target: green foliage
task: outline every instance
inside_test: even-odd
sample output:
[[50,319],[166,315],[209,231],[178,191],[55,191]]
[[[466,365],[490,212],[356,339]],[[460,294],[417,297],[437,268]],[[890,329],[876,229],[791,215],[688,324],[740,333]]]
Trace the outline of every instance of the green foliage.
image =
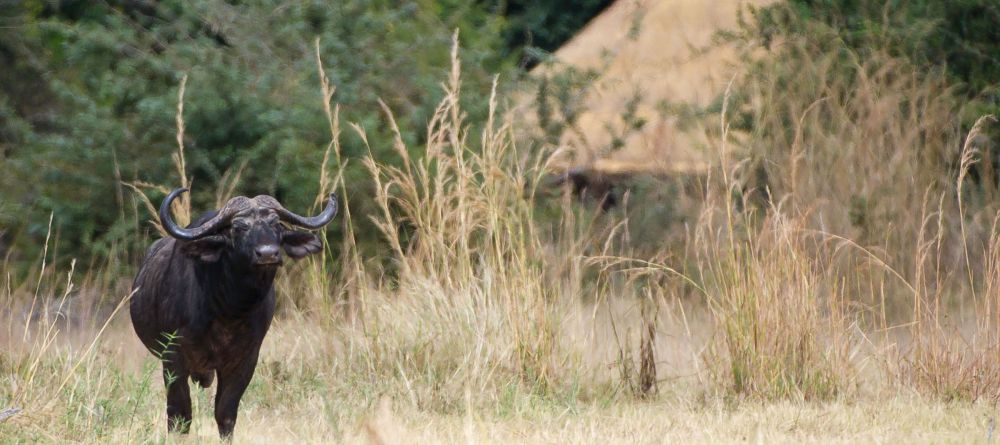
[[171,186],[179,183],[170,155],[177,149],[175,117],[180,78],[188,76],[185,106],[187,169],[194,182],[193,206],[196,211],[212,208],[216,189],[227,174],[240,177],[237,194],[270,193],[293,209],[306,210],[314,203],[323,154],[330,138],[320,96],[313,43],[319,38],[326,73],[337,90],[333,100],[342,106],[344,172],[361,248],[378,251],[379,239],[366,217],[373,212],[371,182],[360,161],[370,150],[346,123],[356,124],[366,131],[373,155],[382,162],[400,163],[378,100],[384,101],[396,116],[406,146],[417,148],[426,137],[425,128],[443,94],[441,82],[447,79],[452,32],[460,28],[464,96],[462,106],[470,123],[484,119],[490,85],[496,73],[509,80],[525,44],[553,50],[610,2],[602,0],[567,9],[563,3],[480,0],[326,1],[283,2],[268,0],[235,2],[165,0],[160,2],[34,1],[0,2],[0,94],[0,188],[0,255],[12,254],[16,264],[32,259],[41,249],[51,213],[59,251],[67,256],[104,257],[117,246],[132,248],[143,242],[137,231],[149,232],[145,210],[122,183],[136,180]]
[[[787,4],[763,8],[755,17],[762,37],[768,42],[776,35],[805,35],[816,31],[815,24],[825,25],[839,42],[863,59],[875,52],[886,51],[892,56],[905,58],[917,66],[930,70],[944,70],[952,81],[957,84],[965,95],[976,102],[962,123],[968,129],[979,115],[1000,111],[1000,26],[1000,3],[993,0],[895,0],[889,1],[857,0],[788,0]],[[783,15],[789,10],[800,20],[791,20]]]
[[[443,94],[439,83],[447,78],[452,32],[460,28],[465,88],[476,98],[487,96],[494,74],[507,72],[512,65],[500,57],[502,19],[471,0],[409,1],[280,2],[265,0],[221,3],[207,0],[190,2],[21,2],[3,11],[0,46],[0,77],[0,149],[4,174],[0,182],[0,239],[20,244],[10,251],[28,256],[39,250],[52,212],[61,252],[73,255],[105,255],[118,240],[138,241],[134,233],[148,216],[121,182],[138,180],[165,185],[179,184],[170,155],[177,147],[175,119],[178,84],[188,74],[185,111],[188,174],[194,178],[194,209],[211,209],[218,181],[244,163],[238,194],[271,193],[292,209],[309,210],[316,195],[320,165],[330,135],[322,108],[313,43],[318,37],[328,76],[337,89],[334,101],[342,106],[341,120],[364,127],[376,159],[393,161],[391,136],[377,101],[381,99],[394,111],[408,146],[415,146],[427,135],[422,131]],[[347,130],[342,138],[351,205],[363,226],[370,208],[370,182],[360,160],[369,150],[353,132]],[[471,100],[463,106],[472,121],[485,116],[485,101]],[[365,247],[376,242],[375,230],[358,230]]]
[[[905,56],[915,63],[926,66],[943,66],[953,76],[967,85],[971,93],[985,92],[988,88],[994,95],[998,94],[997,83],[1000,78],[1000,30],[995,26],[1000,20],[1000,4],[990,0],[958,0],[945,2],[928,0],[895,1],[887,5],[882,2],[846,0],[818,2],[814,0],[796,0],[792,2],[800,7],[813,6],[812,14],[803,9],[805,15],[842,29],[841,34],[848,45],[859,50],[872,43],[875,38],[883,39],[897,55]],[[814,8],[826,4],[828,8]]]
[[505,53],[512,53],[520,58],[523,65],[530,67],[539,62],[536,56],[537,50],[548,52],[554,51],[570,38],[592,18],[611,4],[612,0],[481,0],[482,4],[495,4],[498,11],[507,17],[507,25],[504,30],[503,37],[506,43]]

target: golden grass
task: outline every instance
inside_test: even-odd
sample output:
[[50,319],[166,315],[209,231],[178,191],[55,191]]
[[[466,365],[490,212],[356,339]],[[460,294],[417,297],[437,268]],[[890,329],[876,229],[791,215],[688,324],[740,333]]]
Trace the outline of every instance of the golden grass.
[[[473,390],[466,391],[454,410],[435,409],[404,396],[385,395],[387,388],[352,379],[358,375],[347,370],[345,350],[329,341],[331,332],[291,317],[279,319],[267,339],[255,379],[245,397],[235,439],[237,443],[652,443],[683,441],[693,443],[861,443],[884,442],[927,443],[986,443],[997,413],[990,403],[956,403],[927,398],[908,392],[815,402],[795,400],[729,402],[722,398],[702,396],[698,383],[687,380],[672,382],[654,400],[640,401],[619,397],[562,399],[510,391],[492,392],[503,397],[485,404]],[[97,352],[72,374],[71,383],[51,402],[21,404],[25,411],[0,424],[0,435],[6,443],[217,443],[218,437],[211,411],[212,391],[193,389],[195,416],[190,437],[167,435],[163,411],[163,396],[158,367],[133,337],[130,327],[122,319],[105,336]],[[427,382],[413,381],[419,397],[435,391]],[[48,359],[80,353],[68,348],[50,351]],[[47,373],[57,374],[66,370],[49,362]]]

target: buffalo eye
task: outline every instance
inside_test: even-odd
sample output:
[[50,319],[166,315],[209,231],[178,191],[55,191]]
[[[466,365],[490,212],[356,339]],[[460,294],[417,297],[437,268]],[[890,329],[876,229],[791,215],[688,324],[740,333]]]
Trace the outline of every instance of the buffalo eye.
[[237,233],[244,233],[249,230],[249,225],[245,223],[239,222],[238,223],[234,223],[232,226],[232,230]]
[[183,243],[181,243],[181,251],[191,257],[196,258],[204,262],[213,262],[218,261],[227,244],[227,238],[223,236],[215,235]]

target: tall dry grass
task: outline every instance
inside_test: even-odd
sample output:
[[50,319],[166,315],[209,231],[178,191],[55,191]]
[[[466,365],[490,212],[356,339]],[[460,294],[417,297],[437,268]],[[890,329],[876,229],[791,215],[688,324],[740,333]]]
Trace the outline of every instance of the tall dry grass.
[[574,311],[574,296],[566,291],[576,276],[556,277],[551,272],[574,257],[557,258],[547,253],[533,221],[531,202],[522,198],[539,163],[524,165],[511,136],[510,122],[499,121],[495,90],[490,98],[490,113],[476,141],[459,107],[460,77],[456,38],[450,77],[444,87],[446,95],[428,124],[426,142],[415,159],[403,142],[389,109],[385,118],[397,135],[395,150],[404,161],[401,167],[388,166],[369,156],[364,162],[375,180],[375,199],[382,213],[371,216],[392,251],[387,252],[399,272],[393,279],[369,280],[373,287],[358,290],[356,322],[343,332],[355,372],[374,381],[404,382],[406,398],[421,406],[453,406],[463,401],[467,391],[493,399],[507,387],[539,393],[562,387],[575,373],[575,356],[582,348],[559,341],[561,319]]
[[[840,382],[833,388],[853,387],[858,378],[850,368],[877,363],[880,370],[873,378],[946,399],[996,399],[1000,392],[996,359],[988,352],[997,346],[992,321],[996,295],[986,288],[996,279],[990,265],[997,212],[991,145],[981,132],[993,119],[984,116],[966,135],[959,126],[962,105],[941,73],[923,72],[901,59],[874,50],[863,59],[833,39],[823,46],[812,40],[789,38],[765,53],[753,46],[744,53],[749,69],[735,84],[741,89],[733,115],[754,124],[733,139],[739,143],[726,150],[727,123],[721,124],[721,197],[738,196],[721,207],[727,211],[724,221],[707,227],[738,228],[737,243],[728,238],[730,251],[752,252],[730,262],[755,273],[732,287],[737,309],[775,291],[786,296],[765,305],[775,318],[735,309],[738,329],[723,338],[759,349],[769,343],[755,337],[757,329],[814,346],[799,345],[793,359],[782,361],[795,376],[799,358],[811,356],[806,369],[828,369],[819,380]],[[774,260],[762,262],[772,241],[780,240]],[[707,203],[708,211],[721,213],[720,206]],[[759,363],[747,369],[766,370],[768,365]],[[726,258],[708,253],[705,258]],[[754,270],[759,264],[771,270]]]

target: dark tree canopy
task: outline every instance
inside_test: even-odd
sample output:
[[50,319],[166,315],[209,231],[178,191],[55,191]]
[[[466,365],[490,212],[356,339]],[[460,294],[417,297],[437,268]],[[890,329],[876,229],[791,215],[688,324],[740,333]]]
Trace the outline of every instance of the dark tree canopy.
[[[342,138],[348,181],[363,190],[368,185],[361,159],[369,151],[345,123],[354,121],[367,131],[372,148],[381,161],[393,162],[392,136],[377,100],[382,99],[393,111],[409,147],[416,149],[442,92],[439,84],[447,78],[452,33],[460,29],[465,98],[487,97],[494,74],[510,79],[523,43],[551,48],[567,38],[597,10],[572,8],[558,2],[506,2],[467,0],[371,1],[367,0],[284,2],[268,0],[218,2],[205,0],[0,1],[0,127],[0,151],[4,171],[0,201],[0,253],[16,242],[14,252],[28,258],[42,246],[51,213],[64,257],[105,253],[120,240],[129,240],[147,216],[121,182],[138,180],[176,186],[171,154],[176,149],[174,116],[180,79],[188,75],[185,107],[187,164],[196,186],[194,206],[202,210],[211,204],[216,183],[245,164],[238,191],[245,194],[271,193],[295,208],[306,208],[315,196],[322,154],[330,138],[322,110],[312,42],[319,38],[328,76],[337,89],[334,101],[341,104],[345,131]],[[477,98],[464,106],[470,120],[482,119],[487,108]],[[369,210],[368,193],[353,193],[351,206],[362,216]],[[534,40],[519,38],[529,34],[541,37]]]

